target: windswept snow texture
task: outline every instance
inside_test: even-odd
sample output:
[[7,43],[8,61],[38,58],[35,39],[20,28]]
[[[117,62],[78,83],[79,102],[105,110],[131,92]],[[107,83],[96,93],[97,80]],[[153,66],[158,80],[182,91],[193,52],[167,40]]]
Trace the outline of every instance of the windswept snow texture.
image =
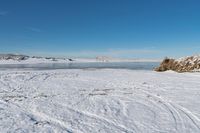
[[39,132],[80,133],[94,133],[98,132],[103,133],[174,133],[200,133],[200,127],[200,73],[182,73],[180,74],[172,72],[159,73],[151,71],[115,70],[109,69],[97,70],[99,69],[86,69],[84,70],[63,70],[41,71],[0,71],[0,129],[1,133],[8,132]]

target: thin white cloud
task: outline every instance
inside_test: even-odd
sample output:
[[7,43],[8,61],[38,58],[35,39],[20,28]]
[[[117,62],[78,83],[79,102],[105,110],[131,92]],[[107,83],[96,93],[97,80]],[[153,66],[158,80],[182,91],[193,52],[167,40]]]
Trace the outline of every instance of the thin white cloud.
[[0,11],[0,16],[6,16],[8,13],[8,11]]
[[112,55],[124,55],[139,54],[154,54],[159,52],[160,51],[149,49],[111,49],[106,52]]
[[163,57],[159,55],[163,53],[164,52],[156,49],[106,49],[108,50],[101,51],[97,51],[93,50],[89,51],[85,50],[87,51],[81,50],[83,51],[59,51],[59,52],[55,50],[56,51],[50,51],[46,52],[37,50],[37,52],[32,51],[28,52],[32,54],[30,55],[46,56],[63,57],[71,57],[90,58],[94,58],[98,56],[105,56],[117,58],[127,58],[144,59],[159,59]]
[[159,54],[160,52],[161,54],[161,51],[152,49],[108,49],[110,50],[100,51],[82,51],[72,52],[68,52],[62,53],[64,52],[59,52],[60,55],[64,55],[74,57],[89,57],[104,56],[124,58],[133,58],[148,57],[150,54],[150,56]]
[[39,28],[31,27],[27,27],[26,29],[33,32],[38,32],[39,33],[43,31]]

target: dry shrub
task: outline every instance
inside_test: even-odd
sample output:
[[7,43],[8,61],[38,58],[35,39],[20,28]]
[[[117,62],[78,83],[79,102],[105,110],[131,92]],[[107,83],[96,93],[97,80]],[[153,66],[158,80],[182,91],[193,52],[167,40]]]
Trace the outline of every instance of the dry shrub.
[[165,58],[161,63],[159,67],[155,68],[155,72],[156,71],[160,72],[169,70],[173,69],[174,66],[176,66],[175,60],[173,59]]
[[200,58],[195,59],[192,55],[191,57],[188,57],[179,61],[178,61],[174,59],[166,58],[161,62],[160,66],[154,69],[156,71],[160,72],[164,71],[171,70],[178,72],[189,72],[193,71],[197,69],[200,69]]

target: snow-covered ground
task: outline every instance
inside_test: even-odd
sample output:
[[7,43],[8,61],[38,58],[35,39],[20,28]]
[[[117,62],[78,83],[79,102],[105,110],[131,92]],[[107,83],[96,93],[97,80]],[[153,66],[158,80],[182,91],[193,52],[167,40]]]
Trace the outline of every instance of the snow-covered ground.
[[58,132],[93,133],[97,132],[106,133],[120,133],[124,132],[129,133],[161,133],[172,133],[176,132],[181,133],[200,133],[200,127],[200,73],[183,73],[167,72],[161,73],[150,71],[144,71],[104,69],[86,69],[80,70],[76,70],[29,71],[0,71],[0,129],[1,133],[8,132]]

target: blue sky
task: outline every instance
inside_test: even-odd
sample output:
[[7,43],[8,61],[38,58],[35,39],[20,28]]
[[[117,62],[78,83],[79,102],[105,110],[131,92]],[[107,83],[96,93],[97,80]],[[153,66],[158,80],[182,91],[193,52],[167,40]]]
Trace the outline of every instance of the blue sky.
[[175,57],[185,56],[200,53],[200,0],[47,0],[0,0],[0,53],[20,53],[32,55],[51,56],[59,56],[92,57],[99,55],[103,55],[126,58],[162,58],[166,56]]

